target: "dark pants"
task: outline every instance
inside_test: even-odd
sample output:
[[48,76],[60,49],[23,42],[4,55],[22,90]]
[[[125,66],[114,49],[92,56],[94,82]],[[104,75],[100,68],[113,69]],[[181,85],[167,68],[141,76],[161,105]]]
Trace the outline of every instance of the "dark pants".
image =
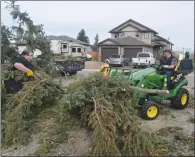
[[4,81],[6,92],[9,94],[13,94],[19,91],[23,88],[23,84],[19,81],[15,81],[14,79],[8,79],[10,80],[6,80]]
[[173,75],[173,71],[166,71],[163,73],[167,75],[167,87],[170,88],[171,88],[171,78]]

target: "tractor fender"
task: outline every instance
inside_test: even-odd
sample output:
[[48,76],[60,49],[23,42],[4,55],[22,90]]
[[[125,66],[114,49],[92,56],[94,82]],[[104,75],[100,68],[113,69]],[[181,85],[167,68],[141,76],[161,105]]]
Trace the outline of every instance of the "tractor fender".
[[178,84],[174,90],[173,95],[176,96],[178,92],[183,86],[187,86],[188,85],[188,81],[189,80],[185,79],[183,80]]

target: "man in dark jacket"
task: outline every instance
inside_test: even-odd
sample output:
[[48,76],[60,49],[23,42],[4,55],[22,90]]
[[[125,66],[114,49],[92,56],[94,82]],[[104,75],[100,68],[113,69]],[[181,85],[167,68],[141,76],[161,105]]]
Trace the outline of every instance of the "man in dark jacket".
[[164,56],[163,60],[165,61],[161,62],[161,64],[164,68],[164,72],[167,76],[167,86],[170,90],[171,86],[171,77],[173,76],[175,67],[178,65],[178,61],[177,58],[172,55],[172,51],[170,50],[164,50],[163,53],[163,58]]
[[[12,71],[17,70],[24,72],[29,77],[33,77],[34,75],[32,64],[29,62],[31,61],[33,57],[33,53],[27,50],[24,50],[21,54],[21,55],[16,57],[13,61],[12,63],[13,65],[12,70],[11,68]],[[16,81],[13,79],[9,79],[4,82],[5,84],[6,92],[10,94],[13,94],[19,91],[23,88],[23,85],[21,81]]]

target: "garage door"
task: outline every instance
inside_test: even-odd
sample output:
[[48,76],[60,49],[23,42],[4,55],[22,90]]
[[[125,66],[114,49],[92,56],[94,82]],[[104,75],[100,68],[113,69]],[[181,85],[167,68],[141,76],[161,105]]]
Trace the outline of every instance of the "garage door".
[[101,51],[101,59],[102,63],[105,59],[109,59],[110,56],[114,54],[118,54],[118,48],[102,48]]
[[136,56],[138,52],[142,52],[142,48],[124,48],[124,54],[126,58],[127,56],[130,60],[135,57],[136,57]]

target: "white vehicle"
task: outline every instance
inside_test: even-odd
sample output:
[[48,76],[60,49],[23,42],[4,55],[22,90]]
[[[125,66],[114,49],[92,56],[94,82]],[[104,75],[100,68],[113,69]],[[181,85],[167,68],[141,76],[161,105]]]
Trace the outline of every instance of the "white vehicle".
[[149,52],[140,52],[138,53],[136,58],[132,58],[132,65],[135,67],[139,67],[143,66],[150,67],[150,65],[155,64],[156,59],[154,58],[153,53]]

